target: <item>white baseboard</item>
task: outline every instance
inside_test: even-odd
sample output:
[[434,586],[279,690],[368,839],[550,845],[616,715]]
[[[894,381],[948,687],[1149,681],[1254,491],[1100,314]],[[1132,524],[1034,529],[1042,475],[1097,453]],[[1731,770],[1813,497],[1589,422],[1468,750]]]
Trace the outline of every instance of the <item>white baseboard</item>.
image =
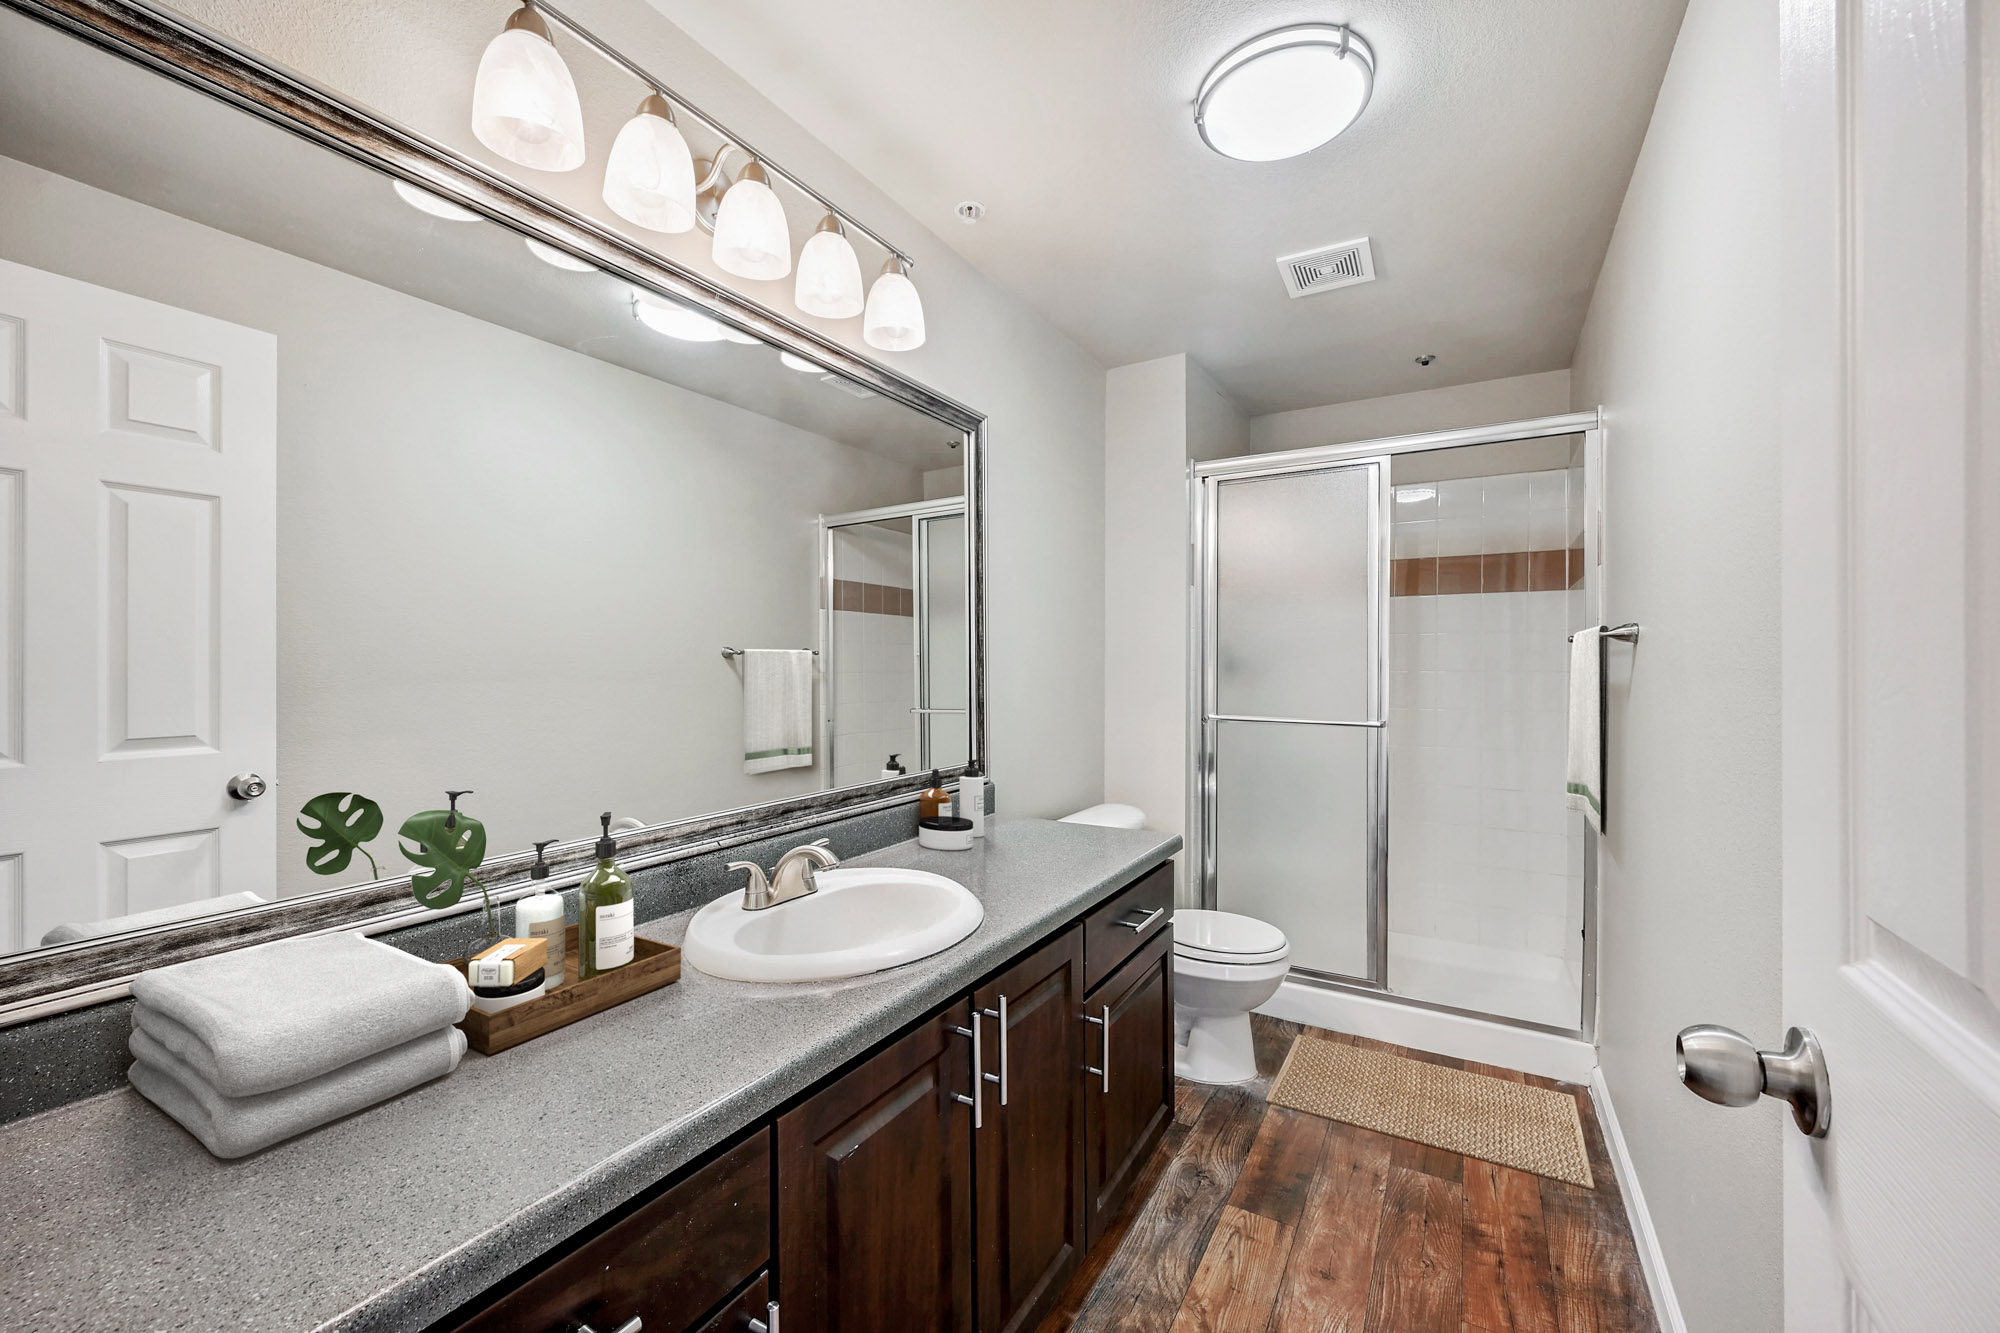
[[1606,1083],[1600,1069],[1592,1069],[1588,1082],[1591,1096],[1624,1199],[1629,1221],[1661,1333],[1688,1333],[1669,1274]]
[[1284,1019],[1458,1058],[1474,1060],[1573,1083],[1587,1083],[1596,1066],[1595,1047],[1580,1040],[1437,1011],[1345,991],[1313,986],[1289,979],[1258,1012]]

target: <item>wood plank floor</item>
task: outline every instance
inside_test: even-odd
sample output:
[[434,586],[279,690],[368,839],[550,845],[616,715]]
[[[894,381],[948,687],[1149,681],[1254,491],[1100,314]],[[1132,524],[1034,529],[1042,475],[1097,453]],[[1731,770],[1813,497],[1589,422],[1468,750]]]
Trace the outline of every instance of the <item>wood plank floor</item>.
[[1658,1333],[1615,1176],[1588,1095],[1574,1085],[1331,1033],[1322,1036],[1576,1095],[1597,1189],[1589,1190],[1268,1104],[1268,1089],[1300,1026],[1253,1015],[1260,1078],[1234,1087],[1179,1083],[1175,1118],[1120,1217],[1071,1283],[1040,1333],[1527,1333]]

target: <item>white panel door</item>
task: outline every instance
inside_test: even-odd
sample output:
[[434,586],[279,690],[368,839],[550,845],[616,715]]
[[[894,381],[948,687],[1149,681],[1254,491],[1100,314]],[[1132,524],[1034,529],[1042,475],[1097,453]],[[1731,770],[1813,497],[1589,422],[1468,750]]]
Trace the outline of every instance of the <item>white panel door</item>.
[[1788,1329],[1986,1330],[2000,1321],[2000,773],[2000,287],[2000,143],[2000,4],[1963,0],[1785,0],[1781,31],[1785,314],[1783,556],[1784,1005],[1787,1021],[1818,1033],[1831,1079],[1831,1131],[1820,1141],[1787,1134],[1785,1237]]
[[237,801],[226,792],[230,776],[251,771],[275,782],[275,338],[269,334],[0,260],[0,868],[0,950],[33,947],[52,926],[134,913],[245,890],[269,894],[274,872],[277,798]]

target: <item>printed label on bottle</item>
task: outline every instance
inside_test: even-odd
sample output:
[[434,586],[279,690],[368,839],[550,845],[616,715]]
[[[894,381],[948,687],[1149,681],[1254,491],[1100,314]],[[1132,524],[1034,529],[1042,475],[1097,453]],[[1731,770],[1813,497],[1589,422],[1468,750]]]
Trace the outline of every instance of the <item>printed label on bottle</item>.
[[548,920],[532,923],[526,934],[531,938],[543,938],[546,942],[546,960],[547,982],[552,987],[563,982],[565,968],[566,922],[562,916],[558,916]]
[[595,969],[601,971],[624,966],[634,960],[634,922],[633,902],[627,902],[597,907],[596,912],[596,950]]

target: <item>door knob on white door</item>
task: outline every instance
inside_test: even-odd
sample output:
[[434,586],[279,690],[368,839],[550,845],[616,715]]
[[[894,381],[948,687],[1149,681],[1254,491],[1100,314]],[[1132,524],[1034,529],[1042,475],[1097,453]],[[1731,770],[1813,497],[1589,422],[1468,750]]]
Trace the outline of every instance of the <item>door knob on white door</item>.
[[1727,1107],[1751,1106],[1764,1094],[1790,1103],[1798,1129],[1812,1137],[1823,1137],[1830,1127],[1831,1105],[1830,1087],[1822,1048],[1812,1031],[1796,1027],[1788,1029],[1783,1051],[1759,1051],[1747,1037],[1725,1026],[1701,1024],[1683,1029],[1676,1038],[1677,1069],[1682,1082],[1698,1096]]
[[265,794],[268,788],[266,780],[256,773],[244,773],[233,776],[226,785],[227,793],[233,798],[240,801],[248,801],[253,800]]

